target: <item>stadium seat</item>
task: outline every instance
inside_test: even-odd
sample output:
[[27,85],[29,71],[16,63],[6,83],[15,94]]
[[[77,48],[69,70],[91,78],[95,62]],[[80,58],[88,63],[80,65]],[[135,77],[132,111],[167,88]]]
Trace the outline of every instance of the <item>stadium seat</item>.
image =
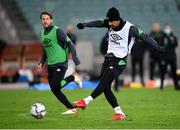
[[38,63],[41,57],[43,52],[42,47],[40,43],[35,43],[33,44],[24,44],[24,49],[22,57],[22,68],[30,69],[34,69],[35,67]]
[[[149,32],[150,30],[151,24],[154,22],[159,22],[162,24],[169,22],[174,26],[175,26],[179,23],[179,19],[180,15],[176,7],[176,5],[175,1],[163,0],[146,1],[142,0],[136,0],[138,1],[130,0],[115,0],[111,1],[107,0],[93,0],[89,1],[79,0],[77,5],[77,1],[71,0],[67,2],[64,0],[60,1],[56,0],[53,1],[49,0],[44,1],[43,4],[39,5],[40,1],[38,0],[33,0],[29,3],[28,3],[24,0],[16,0],[18,4],[21,8],[23,12],[25,17],[29,20],[29,22],[32,26],[33,27],[36,34],[39,35],[40,27],[41,27],[38,17],[39,19],[39,13],[43,10],[50,10],[54,15],[55,16],[54,23],[61,26],[64,30],[66,28],[67,24],[72,23],[73,25],[77,24],[77,22],[81,21],[85,21],[93,19],[100,19],[105,18],[106,13],[107,9],[113,6],[115,6],[120,10],[121,16],[122,16],[127,20],[128,20],[135,23],[133,24],[141,25],[141,26],[144,30]],[[103,35],[103,31],[99,31],[99,33],[96,29],[91,35],[95,40],[98,45],[100,40]],[[177,28],[174,30],[177,35],[180,36],[180,28]],[[83,37],[89,33],[86,30],[85,32],[80,35],[79,33],[78,36]]]
[[11,69],[15,71],[19,69],[21,66],[21,57],[23,46],[21,45],[12,44],[8,44],[3,50],[2,53],[1,62],[3,65],[2,67],[1,65],[1,70],[4,71],[8,69]]

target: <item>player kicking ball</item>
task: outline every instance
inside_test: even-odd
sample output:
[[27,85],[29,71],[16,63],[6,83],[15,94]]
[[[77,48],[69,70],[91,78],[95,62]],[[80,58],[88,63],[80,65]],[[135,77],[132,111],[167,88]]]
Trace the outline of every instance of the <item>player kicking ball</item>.
[[69,76],[64,79],[64,76],[66,72],[68,65],[68,55],[70,50],[72,57],[76,65],[80,64],[80,62],[76,54],[76,51],[73,44],[66,34],[56,26],[52,25],[52,16],[49,12],[45,11],[43,11],[40,15],[40,17],[43,28],[41,32],[41,39],[42,45],[44,49],[44,52],[40,62],[38,65],[38,71],[42,71],[43,64],[47,61],[48,63],[48,80],[51,90],[53,93],[61,103],[65,105],[68,110],[61,114],[75,114],[77,111],[75,107],[73,106],[62,92],[61,89],[69,83],[73,81],[77,83],[80,88],[82,88],[82,83],[79,76],[76,72]]
[[160,46],[151,38],[141,30],[136,27],[128,21],[124,21],[120,16],[119,12],[116,8],[112,7],[108,11],[106,15],[106,19],[102,20],[98,20],[84,23],[80,23],[76,26],[80,29],[82,29],[85,27],[99,27],[99,28],[103,27],[108,28],[108,38],[109,36],[107,55],[106,53],[105,58],[101,71],[101,76],[99,84],[91,94],[91,95],[83,99],[76,102],[74,102],[74,105],[79,108],[85,109],[90,102],[91,102],[101,94],[104,93],[105,96],[110,105],[112,106],[115,112],[115,114],[112,118],[112,120],[121,120],[125,118],[126,117],[120,106],[117,101],[116,97],[114,95],[111,90],[111,85],[112,81],[122,73],[126,66],[126,61],[128,54],[130,54],[132,48],[135,40],[135,38],[139,38],[159,52],[163,52],[164,48]]

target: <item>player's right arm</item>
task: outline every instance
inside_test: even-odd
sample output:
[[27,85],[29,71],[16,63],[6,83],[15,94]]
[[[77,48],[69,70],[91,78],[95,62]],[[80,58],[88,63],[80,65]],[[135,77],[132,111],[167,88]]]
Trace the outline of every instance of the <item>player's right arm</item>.
[[102,20],[98,20],[81,23],[78,23],[77,26],[79,29],[84,29],[86,27],[95,27],[99,28],[106,27],[108,28],[109,27],[108,22],[108,20],[106,19]]
[[131,26],[129,34],[131,38],[132,37],[139,38],[140,39],[146,43],[147,43],[148,46],[153,47],[156,51],[160,52],[164,52],[165,50],[166,49],[162,46],[161,46],[153,39],[148,35],[145,33],[140,29],[134,26]]
[[38,70],[41,71],[42,71],[43,66],[47,59],[47,57],[45,51],[45,49],[42,56],[42,57],[38,65]]

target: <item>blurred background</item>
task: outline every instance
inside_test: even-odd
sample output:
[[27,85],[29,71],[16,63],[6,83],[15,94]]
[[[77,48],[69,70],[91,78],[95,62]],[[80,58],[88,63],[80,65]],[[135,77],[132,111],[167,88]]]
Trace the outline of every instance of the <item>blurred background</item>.
[[[70,38],[73,35],[78,55],[81,61],[79,66],[75,67],[70,59],[69,68],[67,72],[67,76],[75,70],[79,72],[84,82],[84,88],[91,88],[95,87],[98,81],[102,63],[104,59],[103,56],[104,46],[102,47],[103,43],[105,42],[107,29],[101,28],[87,28],[83,30],[78,30],[76,27],[77,23],[93,20],[104,19],[107,11],[110,7],[114,6],[119,9],[122,18],[129,21],[143,30],[148,34],[152,34],[154,32],[163,32],[165,24],[170,24],[172,29],[173,34],[177,37],[179,44],[180,34],[180,0],[77,0],[20,0],[0,0],[0,57],[0,89],[11,88],[48,89],[47,72],[47,66],[44,67],[44,71],[40,73],[37,71],[36,67],[41,57],[43,49],[39,40],[39,35],[42,28],[39,16],[43,10],[49,10],[53,15],[53,23],[58,26],[67,33]],[[135,59],[141,59],[141,65],[135,67],[135,66],[132,54],[128,58],[128,64],[124,72],[114,84],[116,90],[120,87],[156,87],[160,87],[160,70],[156,58],[152,56],[150,51],[146,47],[136,47],[137,52],[143,52],[133,55],[137,55]],[[176,72],[179,82],[180,76],[180,51],[180,46],[175,46],[174,48],[177,57],[176,59],[177,68]],[[173,86],[171,71],[171,67],[168,67],[165,79],[165,86]],[[68,88],[74,89],[75,85],[71,84]],[[160,24],[161,28],[157,29]],[[153,26],[154,22],[156,25]]]

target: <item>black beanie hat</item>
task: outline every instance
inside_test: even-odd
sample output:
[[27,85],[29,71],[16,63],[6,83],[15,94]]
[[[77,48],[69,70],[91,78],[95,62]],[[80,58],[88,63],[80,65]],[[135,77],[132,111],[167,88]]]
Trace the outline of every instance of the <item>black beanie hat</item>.
[[107,19],[110,21],[115,21],[120,20],[120,15],[118,10],[114,7],[113,7],[109,9],[106,15]]

